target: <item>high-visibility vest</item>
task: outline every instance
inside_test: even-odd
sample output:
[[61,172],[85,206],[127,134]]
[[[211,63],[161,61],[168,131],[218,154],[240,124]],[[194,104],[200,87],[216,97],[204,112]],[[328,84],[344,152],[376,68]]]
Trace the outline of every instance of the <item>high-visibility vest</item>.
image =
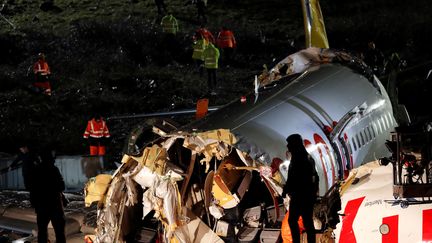
[[83,135],[84,138],[88,138],[89,136],[95,138],[99,138],[106,137],[106,138],[110,137],[110,134],[107,126],[105,121],[101,119],[102,120],[97,121],[93,118],[92,120],[89,120],[85,131]]
[[170,15],[167,15],[162,18],[161,23],[163,32],[168,33],[176,34],[179,28],[178,29],[178,24],[176,19],[174,16]]
[[197,60],[201,60],[204,61],[204,58],[203,53],[208,44],[206,40],[204,39],[200,39],[195,42],[194,41],[193,47],[193,51],[192,58]]
[[217,44],[219,48],[235,48],[236,46],[236,41],[233,33],[229,30],[223,30],[219,32],[217,39]]
[[33,66],[33,72],[36,74],[46,75],[50,74],[50,69],[46,61],[42,60],[38,60]]
[[211,43],[209,43],[209,44],[204,51],[203,56],[204,54],[204,64],[205,68],[213,69],[217,69],[218,67],[218,62],[219,56],[220,54],[218,49]]

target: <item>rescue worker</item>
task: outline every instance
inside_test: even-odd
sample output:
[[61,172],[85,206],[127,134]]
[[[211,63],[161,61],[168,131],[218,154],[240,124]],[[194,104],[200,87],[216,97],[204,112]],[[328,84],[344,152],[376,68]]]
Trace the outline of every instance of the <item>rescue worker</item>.
[[221,49],[222,49],[224,57],[224,62],[228,65],[230,64],[232,57],[234,49],[237,45],[236,40],[232,31],[227,28],[228,27],[223,26],[217,37],[217,46]]
[[38,243],[48,243],[48,232],[47,228],[50,221],[54,229],[56,239],[56,243],[66,243],[65,234],[65,218],[63,206],[62,193],[65,189],[65,184],[62,176],[58,168],[54,165],[55,160],[51,150],[46,149],[40,153],[41,163],[34,169],[34,199],[32,203],[37,216],[38,234],[37,232]]
[[179,29],[177,20],[172,14],[168,14],[164,16],[161,21],[162,31],[165,33],[169,34],[176,35]]
[[199,29],[198,28],[194,37],[195,38],[197,39],[202,37],[208,42],[215,44],[215,40],[213,34],[202,24]]
[[49,80],[49,75],[51,74],[49,66],[45,59],[45,57],[44,53],[39,53],[38,56],[38,60],[33,66],[33,71],[35,75],[35,81],[32,85],[39,90],[40,90],[46,95],[51,96],[51,86]]
[[380,75],[384,73],[385,72],[384,68],[385,64],[384,66],[385,61],[384,54],[378,49],[373,41],[369,41],[371,42],[368,42],[368,47],[364,54],[364,62],[371,67],[373,71],[376,75]]
[[105,155],[106,150],[105,147],[105,142],[104,140],[110,137],[109,129],[108,128],[104,119],[99,115],[95,115],[92,119],[88,121],[87,126],[83,135],[84,139],[89,139],[90,151],[90,155],[94,156],[98,155],[101,156]]
[[209,43],[205,49],[203,53],[204,61],[204,65],[207,70],[208,75],[208,79],[207,86],[208,84],[208,89],[211,93],[211,95],[216,95],[217,82],[216,75],[216,71],[218,68],[218,62],[220,54],[218,48],[217,48],[211,43]]
[[166,50],[174,57],[178,55],[179,49],[179,45],[176,39],[176,35],[179,30],[177,19],[171,14],[167,14],[167,15],[163,17],[161,21],[162,29],[162,30],[165,34],[164,38],[163,39],[163,45]]
[[287,181],[283,189],[283,196],[288,195],[290,199],[289,206],[289,212],[288,221],[292,236],[293,243],[300,243],[300,234],[298,222],[300,216],[302,217],[307,236],[307,243],[316,243],[315,234],[315,230],[313,220],[313,209],[317,196],[319,179],[315,167],[315,162],[305,149],[302,137],[298,134],[292,134],[286,138],[288,151],[289,151],[291,156],[288,174]]
[[208,44],[208,43],[205,38],[203,38],[202,34],[199,32],[197,32],[196,35],[197,37],[193,43],[193,49],[192,58],[195,62],[199,72],[201,78],[203,74],[204,62],[204,54],[203,56],[204,51]]

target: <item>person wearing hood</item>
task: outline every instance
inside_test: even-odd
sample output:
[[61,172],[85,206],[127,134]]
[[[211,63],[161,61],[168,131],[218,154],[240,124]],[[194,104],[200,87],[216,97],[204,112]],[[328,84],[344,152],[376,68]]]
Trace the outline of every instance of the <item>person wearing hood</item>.
[[283,189],[283,196],[288,195],[290,199],[289,206],[289,210],[288,223],[291,230],[293,243],[300,243],[300,232],[298,222],[300,216],[302,217],[304,225],[306,229],[308,243],[315,243],[316,241],[315,230],[313,220],[313,208],[317,198],[319,178],[315,166],[315,161],[308,153],[305,148],[301,135],[297,134],[292,134],[286,138],[288,151],[291,156],[286,184]]
[[63,195],[62,193],[65,189],[65,185],[64,180],[58,168],[54,165],[55,161],[52,150],[48,149],[45,149],[39,154],[41,162],[34,170],[34,176],[33,195],[32,205],[35,209],[37,220],[38,231],[37,235],[38,239],[38,243],[48,243],[48,230],[47,228],[50,221],[53,226],[56,238],[56,243],[66,243],[65,234],[65,220],[63,200]]

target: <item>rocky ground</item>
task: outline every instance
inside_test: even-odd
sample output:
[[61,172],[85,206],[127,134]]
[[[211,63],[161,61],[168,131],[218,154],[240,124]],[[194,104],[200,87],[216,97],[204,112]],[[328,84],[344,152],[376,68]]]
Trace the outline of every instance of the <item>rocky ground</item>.
[[[16,153],[16,142],[23,140],[29,140],[38,145],[54,145],[59,154],[87,154],[87,147],[82,137],[86,122],[94,112],[99,111],[106,117],[193,108],[197,99],[207,97],[206,76],[200,77],[191,59],[191,42],[193,33],[199,26],[194,5],[182,0],[165,0],[169,10],[179,21],[180,31],[176,38],[177,43],[173,52],[167,50],[159,24],[160,20],[153,1],[127,0],[100,1],[56,0],[52,3],[33,0],[4,0],[1,6],[0,27],[0,122],[0,152]],[[215,34],[223,24],[234,30],[238,43],[234,62],[228,67],[223,62],[217,74],[221,88],[218,95],[210,98],[210,106],[223,104],[251,90],[253,77],[261,72],[263,63],[269,66],[296,50],[304,47],[303,21],[300,0],[261,0],[237,1],[208,0],[208,28]],[[409,68],[430,60],[431,48],[431,6],[427,0],[418,0],[407,5],[406,1],[396,0],[390,4],[384,0],[372,1],[368,0],[350,1],[320,1],[331,47],[348,49],[358,53],[364,50],[368,41],[373,39],[386,56],[397,51],[408,63]],[[28,71],[40,51],[45,52],[52,71],[53,96],[47,97],[33,92],[28,87],[33,77]],[[120,158],[125,138],[135,125],[150,123],[145,119],[107,120],[112,136],[108,148],[108,157],[114,161]],[[424,65],[419,69],[413,69],[400,84],[403,97],[417,113],[423,116],[424,111],[416,108],[423,100],[413,96],[406,98],[407,91],[418,94],[430,92],[417,87],[423,80],[428,68]],[[186,122],[187,118],[178,121]]]

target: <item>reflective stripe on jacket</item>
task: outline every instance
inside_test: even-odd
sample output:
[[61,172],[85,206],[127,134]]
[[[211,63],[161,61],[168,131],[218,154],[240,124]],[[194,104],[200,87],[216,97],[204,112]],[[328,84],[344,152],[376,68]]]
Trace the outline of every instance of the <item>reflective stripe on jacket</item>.
[[195,42],[194,41],[193,47],[193,51],[192,58],[197,60],[201,60],[204,61],[204,58],[203,53],[208,44],[206,40],[204,39],[200,39]]
[[42,60],[38,60],[33,66],[33,71],[36,75],[38,73],[42,75],[46,75],[50,74],[50,69],[46,61]]
[[205,49],[203,54],[204,56],[205,68],[213,69],[217,69],[218,67],[218,63],[219,55],[220,55],[219,51],[213,44],[209,43],[209,44],[206,49]]
[[106,138],[110,137],[110,134],[108,129],[104,120],[96,121],[95,119],[91,119],[93,120],[88,121],[88,123],[85,131],[83,135],[84,138],[88,138],[89,136],[95,138],[107,137]]
[[236,46],[236,41],[233,33],[229,30],[223,30],[219,32],[217,39],[217,44],[219,48],[235,48]]
[[167,15],[162,18],[161,23],[163,32],[168,33],[176,34],[179,28],[178,29],[178,24],[176,19],[174,16],[170,15]]

